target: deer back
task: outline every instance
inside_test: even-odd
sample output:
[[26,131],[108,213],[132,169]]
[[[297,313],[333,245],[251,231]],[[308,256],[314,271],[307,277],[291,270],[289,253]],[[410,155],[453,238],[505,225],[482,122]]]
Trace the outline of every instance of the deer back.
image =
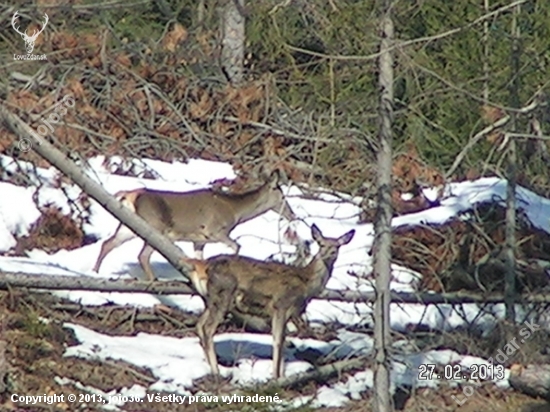
[[[353,230],[336,239],[326,238],[322,236],[318,228],[314,225],[312,229],[313,236],[320,246],[319,252],[312,261],[306,267],[297,267],[277,262],[266,262],[238,255],[220,255],[209,259],[203,271],[203,282],[208,285],[213,283],[232,285],[235,290],[235,304],[242,312],[260,315],[268,315],[278,306],[292,307],[296,313],[300,313],[311,298],[319,294],[324,288],[330,277],[340,247],[350,242],[356,232]],[[208,299],[217,299],[213,293]]]
[[[299,268],[276,262],[266,262],[238,255],[221,255],[208,259],[205,273],[209,290],[213,284],[233,285],[234,304],[241,312],[254,315],[268,317],[272,314],[275,307],[284,300],[288,302],[285,306],[301,306],[295,302],[300,301],[306,294],[308,286],[308,276],[304,276],[304,268]],[[216,294],[211,294],[206,298],[216,300]]]
[[208,233],[224,232],[228,234],[237,224],[244,222],[260,215],[271,209],[282,208],[282,212],[289,220],[295,217],[285,200],[283,194],[279,188],[276,179],[270,179],[270,181],[256,189],[242,194],[231,194],[205,189],[182,193],[142,189],[136,192],[133,199],[128,200],[133,203],[136,212],[156,228],[165,232],[171,233],[174,238],[202,241],[208,238]]
[[257,189],[242,194],[222,193],[216,192],[215,195],[221,196],[220,201],[224,202],[227,206],[236,211],[236,215],[238,218],[238,224],[252,219],[270,210],[273,210],[281,214],[289,221],[296,220],[297,218],[288,204],[279,186],[280,176],[278,171],[274,171],[266,182]]

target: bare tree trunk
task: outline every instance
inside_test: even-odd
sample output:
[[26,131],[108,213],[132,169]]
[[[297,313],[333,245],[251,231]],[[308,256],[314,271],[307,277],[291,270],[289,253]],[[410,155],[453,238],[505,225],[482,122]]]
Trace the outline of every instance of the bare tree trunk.
[[238,86],[244,81],[244,62],[245,40],[245,7],[244,0],[226,0],[223,9],[222,25],[223,29],[223,33],[221,57],[221,67],[231,84]]
[[[507,268],[505,276],[505,294],[506,318],[511,322],[515,322],[515,301],[516,287],[515,289],[516,278],[515,274],[516,268],[516,259],[515,255],[516,243],[516,202],[517,158],[515,138],[511,137],[509,141],[508,154],[507,180],[508,178],[506,205],[506,240],[505,255],[507,264]],[[510,106],[514,108],[519,108],[520,66],[520,37],[519,28],[517,20],[521,9],[521,5],[517,5],[514,9],[512,23],[511,77],[510,90]],[[517,114],[512,112],[511,121],[511,126],[512,132],[516,132],[517,124]]]
[[550,164],[550,154],[544,138],[544,134],[542,130],[541,124],[538,118],[539,114],[535,113],[530,121],[531,131],[532,134],[538,137],[535,142],[536,150],[540,155],[543,160],[549,164]]
[[[483,27],[483,45],[484,49],[483,53],[484,55],[483,70],[484,81],[483,82],[483,96],[484,104],[487,104],[489,99],[489,62],[488,58],[490,50],[489,47],[489,20],[485,20]],[[484,9],[485,15],[489,13],[489,0],[484,0]]]
[[390,375],[391,361],[388,350],[391,344],[389,311],[391,298],[390,284],[391,272],[391,220],[392,216],[391,197],[392,139],[393,105],[393,56],[390,50],[394,36],[394,28],[391,16],[391,0],[383,0],[380,30],[381,39],[379,65],[379,81],[380,91],[379,114],[379,142],[377,183],[378,197],[377,195],[378,206],[375,224],[375,236],[373,248],[374,258],[373,268],[376,279],[376,289],[377,297],[374,308],[375,365],[374,388],[375,395],[374,408],[376,412],[385,412],[393,410],[392,400],[390,394]]
[[85,175],[75,164],[52,145],[36,133],[16,115],[10,112],[4,105],[0,105],[0,117],[15,134],[31,142],[33,149],[50,163],[74,181],[80,188],[103,206],[108,211],[148,243],[170,262],[180,272],[187,278],[186,272],[192,269],[182,261],[185,256],[179,248],[140,217],[135,214],[121,204],[97,183]]

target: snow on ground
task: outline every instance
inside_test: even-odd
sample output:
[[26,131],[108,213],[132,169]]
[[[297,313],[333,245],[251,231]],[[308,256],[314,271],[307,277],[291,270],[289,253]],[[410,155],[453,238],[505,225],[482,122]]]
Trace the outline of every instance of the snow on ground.
[[[194,380],[208,373],[209,369],[197,338],[175,338],[141,333],[133,337],[116,337],[104,335],[75,324],[66,324],[81,343],[67,349],[66,356],[106,359],[119,359],[151,370],[158,380],[148,390],[188,394]],[[290,223],[301,238],[311,240],[310,226],[315,222],[326,236],[337,237],[354,227],[356,234],[351,243],[342,248],[327,288],[372,291],[372,284],[363,276],[371,273],[371,258],[368,253],[373,240],[373,225],[358,223],[359,200],[325,194],[318,200],[301,198],[301,190],[294,186],[285,189],[290,206],[303,221]],[[119,158],[111,158],[107,163],[102,156],[90,160],[85,172],[111,193],[143,187],[175,191],[185,191],[208,187],[213,180],[236,177],[232,167],[227,164],[194,159],[185,164],[145,160],[125,163]],[[100,249],[101,241],[70,251],[63,250],[51,255],[39,250],[30,251],[27,258],[0,257],[0,270],[48,276],[64,275],[106,277],[144,276],[136,259],[143,241],[135,239],[112,251],[104,261],[99,274],[91,271]],[[254,334],[220,334],[215,337],[217,354],[232,367],[221,367],[222,374],[231,374],[234,383],[251,383],[269,379],[271,372],[271,336]],[[506,182],[497,178],[484,178],[471,182],[451,183],[446,187],[439,206],[420,212],[398,217],[393,220],[393,226],[435,223],[441,224],[471,208],[472,204],[505,199]],[[474,320],[483,327],[490,328],[496,317],[488,313],[480,317],[478,305],[471,304],[458,307],[443,305],[392,304],[391,327],[399,331],[406,331],[407,325],[420,323],[438,330],[449,330]],[[27,234],[30,226],[40,215],[33,201],[36,187],[24,188],[0,181],[0,252],[6,252],[16,244],[15,237]],[[294,247],[283,242],[282,234],[289,225],[274,212],[267,213],[239,226],[230,234],[241,246],[240,254],[261,259],[293,252]],[[58,291],[56,295],[88,305],[100,305],[110,302],[117,304],[150,307],[161,303],[194,312],[203,310],[202,299],[189,296],[159,296],[140,294]],[[286,352],[286,375],[303,372],[312,366],[308,363],[296,359],[293,354],[298,348],[308,347],[343,358],[359,351],[368,353],[373,348],[370,336],[343,330],[334,342],[292,339],[293,347]],[[336,321],[343,325],[372,325],[371,306],[367,304],[313,300],[307,309],[306,316],[313,325]],[[321,387],[314,399],[306,397],[294,401],[333,406],[358,397],[360,392],[372,386],[372,371],[366,370],[330,387]],[[429,353],[403,355],[402,362],[394,364],[393,384],[407,383],[413,386],[424,386],[434,381],[417,381],[417,366],[430,357],[432,363],[446,363],[452,359],[464,365],[472,361],[451,351],[433,351]],[[74,200],[81,193],[78,187],[61,182],[65,195],[59,187],[59,174],[53,169],[36,169],[43,185],[37,193],[40,204],[52,202],[73,215],[66,196]],[[517,195],[518,203],[534,226],[550,233],[550,201],[520,187]],[[93,201],[89,223],[84,228],[87,234],[96,236],[103,240],[112,234],[117,226],[117,220]],[[391,288],[398,291],[414,291],[421,275],[393,264]],[[160,279],[182,278],[156,251],[151,258],[152,268]],[[0,155],[1,179],[21,168],[30,172],[34,168]],[[205,248],[205,258],[232,251],[224,244],[208,244]],[[130,170],[142,178],[111,174],[116,170]],[[188,242],[178,242],[185,253],[192,254],[192,245]],[[156,179],[143,178],[146,172],[152,172]],[[494,305],[495,312],[502,312],[502,305]],[[313,243],[312,252],[317,253],[318,246]]]

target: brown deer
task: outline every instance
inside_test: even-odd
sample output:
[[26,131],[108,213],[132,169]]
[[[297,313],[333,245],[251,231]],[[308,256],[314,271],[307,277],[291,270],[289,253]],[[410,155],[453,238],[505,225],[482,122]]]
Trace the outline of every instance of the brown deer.
[[[229,237],[230,232],[239,224],[252,219],[270,210],[278,211],[289,221],[297,219],[287,203],[279,186],[280,175],[276,169],[271,175],[268,181],[256,189],[240,194],[225,193],[209,189],[204,189],[181,193],[143,189],[119,192],[114,196],[154,227],[173,241],[193,241],[196,258],[202,259],[205,244],[211,242],[224,242],[238,254],[239,244]],[[102,244],[101,250],[93,270],[98,272],[104,258],[114,249],[137,236],[128,228],[120,223],[114,234]],[[150,265],[150,259],[154,249],[146,242],[139,254],[138,259],[148,281],[153,281],[155,277]]]
[[282,354],[287,323],[290,318],[294,319],[302,314],[310,300],[324,289],[330,277],[340,247],[350,242],[355,234],[354,229],[335,239],[324,237],[316,225],[311,227],[313,239],[319,244],[319,252],[306,267],[297,267],[275,262],[265,262],[238,255],[220,255],[207,260],[185,259],[194,269],[190,274],[193,285],[205,299],[206,308],[197,323],[197,333],[209,364],[213,373],[219,375],[219,369],[214,346],[213,337],[218,326],[230,310],[235,309],[242,313],[271,318],[273,342],[273,375],[275,379],[283,375],[283,363]]

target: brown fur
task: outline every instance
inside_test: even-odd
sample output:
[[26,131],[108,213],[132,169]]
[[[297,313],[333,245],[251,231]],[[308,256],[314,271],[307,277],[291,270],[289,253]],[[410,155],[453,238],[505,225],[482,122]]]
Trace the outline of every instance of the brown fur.
[[207,275],[206,271],[207,269],[207,265],[206,261],[198,259],[193,259],[185,258],[184,262],[194,267],[193,271],[189,273],[190,280],[194,286],[195,290],[202,296],[207,296]]
[[219,324],[231,309],[236,308],[243,313],[271,318],[273,339],[273,375],[275,379],[283,374],[282,351],[287,321],[291,318],[295,318],[302,314],[310,300],[324,289],[329,278],[340,247],[350,242],[356,232],[352,230],[337,239],[325,238],[315,225],[311,228],[313,237],[319,244],[320,248],[319,252],[307,266],[301,268],[275,262],[265,262],[247,257],[230,255],[220,255],[204,261],[185,261],[194,266],[194,276],[202,282],[206,279],[207,289],[205,299],[207,307],[197,323],[197,332],[213,373],[220,374],[213,343],[213,336]]
[[[237,254],[240,246],[229,237],[230,232],[239,224],[258,216],[271,209],[279,212],[290,221],[296,219],[278,186],[279,173],[273,173],[268,182],[258,188],[239,195],[228,194],[207,189],[197,190],[183,193],[142,189],[117,193],[121,202],[145,220],[154,228],[174,241],[193,241],[196,255],[201,258],[205,244],[211,242],[226,242]],[[94,268],[97,273],[104,258],[115,248],[136,236],[120,224],[114,235],[104,242]],[[146,242],[138,258],[148,280],[154,280],[155,276],[150,266],[150,257],[154,250]]]

